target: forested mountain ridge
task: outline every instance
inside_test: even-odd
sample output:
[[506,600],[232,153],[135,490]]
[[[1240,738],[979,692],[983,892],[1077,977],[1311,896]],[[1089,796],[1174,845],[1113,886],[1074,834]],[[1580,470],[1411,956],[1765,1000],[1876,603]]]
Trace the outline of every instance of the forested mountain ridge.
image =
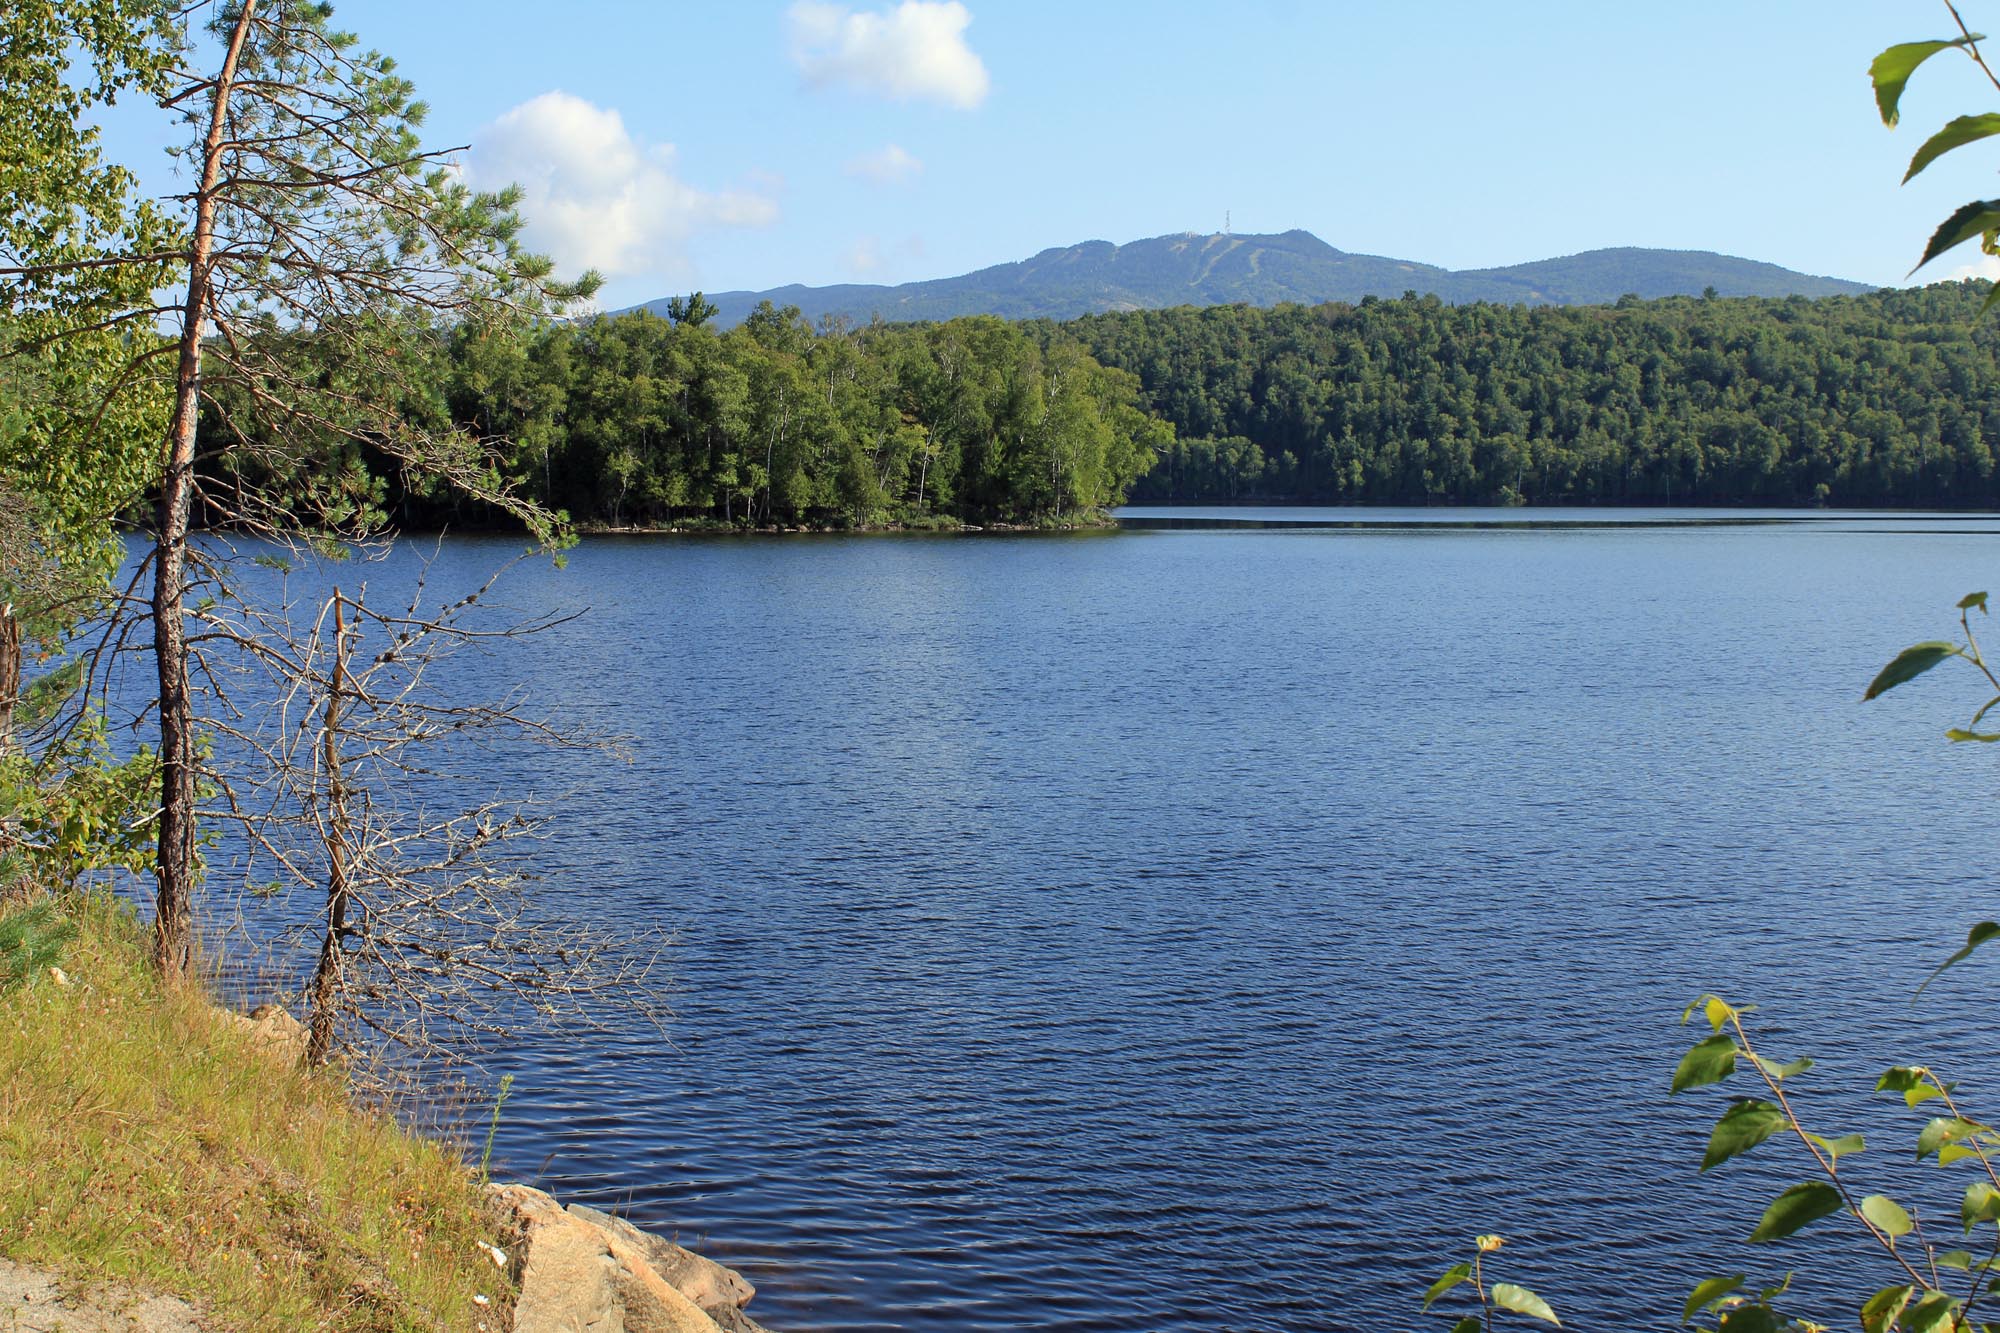
[[[1647,298],[1700,294],[1711,286],[1720,296],[1821,296],[1865,292],[1866,284],[1801,274],[1773,265],[1706,252],[1631,248],[1607,249],[1501,268],[1459,271],[1387,257],[1342,252],[1302,229],[1271,235],[1168,235],[1117,245],[1102,240],[1046,250],[1032,258],[953,277],[890,286],[854,284],[709,294],[724,327],[740,322],[762,301],[796,307],[812,322],[830,315],[865,324],[877,316],[891,322],[945,320],[971,314],[1060,319],[1104,312],[1200,305],[1356,302],[1368,296],[1391,298],[1413,291],[1453,303],[1608,304],[1629,293]],[[641,307],[665,315],[666,299]]]
[[1280,499],[1328,504],[1545,503],[2000,508],[2000,328],[1977,317],[1989,284],[1968,282],[1816,300],[1670,298],[1597,307],[1446,305],[1435,297],[1263,310],[1239,306],[1097,315],[1041,328],[1079,339],[1099,363],[1137,375],[1144,404],[1174,426],[1177,439],[1130,493],[1133,501],[1163,503]]

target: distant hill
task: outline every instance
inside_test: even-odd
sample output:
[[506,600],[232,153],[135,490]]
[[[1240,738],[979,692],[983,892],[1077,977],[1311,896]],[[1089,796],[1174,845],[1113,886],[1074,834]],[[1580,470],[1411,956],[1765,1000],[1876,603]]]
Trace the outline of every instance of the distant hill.
[[[878,314],[887,321],[940,320],[970,314],[1066,319],[1089,313],[1193,305],[1355,302],[1366,296],[1397,297],[1408,291],[1434,294],[1449,303],[1608,304],[1629,293],[1644,297],[1698,295],[1711,286],[1722,296],[1822,296],[1875,290],[1866,284],[1796,273],[1778,266],[1702,251],[1615,248],[1501,268],[1455,271],[1405,260],[1342,252],[1302,229],[1274,235],[1169,235],[1119,245],[1095,240],[955,277],[895,285],[788,286],[760,292],[736,291],[708,294],[725,326],[739,322],[762,300],[796,306],[812,321],[831,313],[864,323]],[[665,314],[665,297],[642,307]]]

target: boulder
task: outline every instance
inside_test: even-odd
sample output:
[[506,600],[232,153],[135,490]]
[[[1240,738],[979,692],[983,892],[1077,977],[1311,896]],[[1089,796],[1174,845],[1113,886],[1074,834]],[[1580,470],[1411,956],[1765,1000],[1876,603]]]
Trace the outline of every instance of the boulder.
[[614,1276],[615,1262],[596,1233],[575,1223],[547,1193],[517,1184],[488,1186],[509,1218],[511,1235],[503,1247],[510,1257],[510,1273],[517,1286],[513,1328],[519,1333],[624,1333],[623,1308]]
[[642,1231],[626,1220],[573,1203],[565,1211],[627,1241],[641,1252],[650,1268],[706,1312],[723,1307],[743,1309],[755,1295],[754,1287],[735,1271],[658,1236]]
[[764,1333],[740,1311],[754,1291],[740,1275],[607,1214],[576,1206],[565,1209],[546,1193],[523,1185],[493,1185],[488,1188],[509,1219],[508,1263],[518,1286],[514,1333],[741,1333]]
[[230,1012],[229,1016],[238,1027],[246,1032],[253,1047],[262,1052],[294,1061],[303,1059],[309,1036],[307,1027],[280,1005],[266,1004],[253,1009],[248,1015]]

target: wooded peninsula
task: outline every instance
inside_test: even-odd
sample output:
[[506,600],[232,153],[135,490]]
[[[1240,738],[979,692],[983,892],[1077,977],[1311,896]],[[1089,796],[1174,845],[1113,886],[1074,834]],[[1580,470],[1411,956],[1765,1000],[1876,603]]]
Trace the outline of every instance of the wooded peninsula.
[[[716,330],[697,296],[668,318],[640,312],[523,327],[505,324],[415,335],[405,347],[405,414],[428,429],[454,425],[497,444],[502,469],[525,494],[588,527],[925,527],[1077,521],[1119,503],[1511,504],[1515,503],[2000,508],[1992,441],[2000,435],[2000,337],[1975,317],[1987,286],[1974,282],[1828,298],[1670,298],[1595,307],[1448,305],[1431,296],[1314,306],[1176,308],[1019,323],[977,316],[930,324],[811,327],[793,311],[763,306],[736,328]],[[442,492],[407,486],[362,444],[330,445],[325,470],[299,487],[335,489],[409,527],[478,519]]]

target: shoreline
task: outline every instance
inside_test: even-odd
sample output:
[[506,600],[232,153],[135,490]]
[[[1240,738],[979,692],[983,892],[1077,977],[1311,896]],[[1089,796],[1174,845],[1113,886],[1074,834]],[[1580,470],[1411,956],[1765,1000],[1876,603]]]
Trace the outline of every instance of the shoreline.
[[705,520],[643,525],[581,524],[573,529],[579,537],[613,536],[630,537],[744,537],[800,535],[902,535],[925,536],[1000,535],[1117,531],[1122,524],[1109,510],[1050,519],[1019,522],[996,520],[978,523],[954,519],[936,519],[918,523],[745,525]]

